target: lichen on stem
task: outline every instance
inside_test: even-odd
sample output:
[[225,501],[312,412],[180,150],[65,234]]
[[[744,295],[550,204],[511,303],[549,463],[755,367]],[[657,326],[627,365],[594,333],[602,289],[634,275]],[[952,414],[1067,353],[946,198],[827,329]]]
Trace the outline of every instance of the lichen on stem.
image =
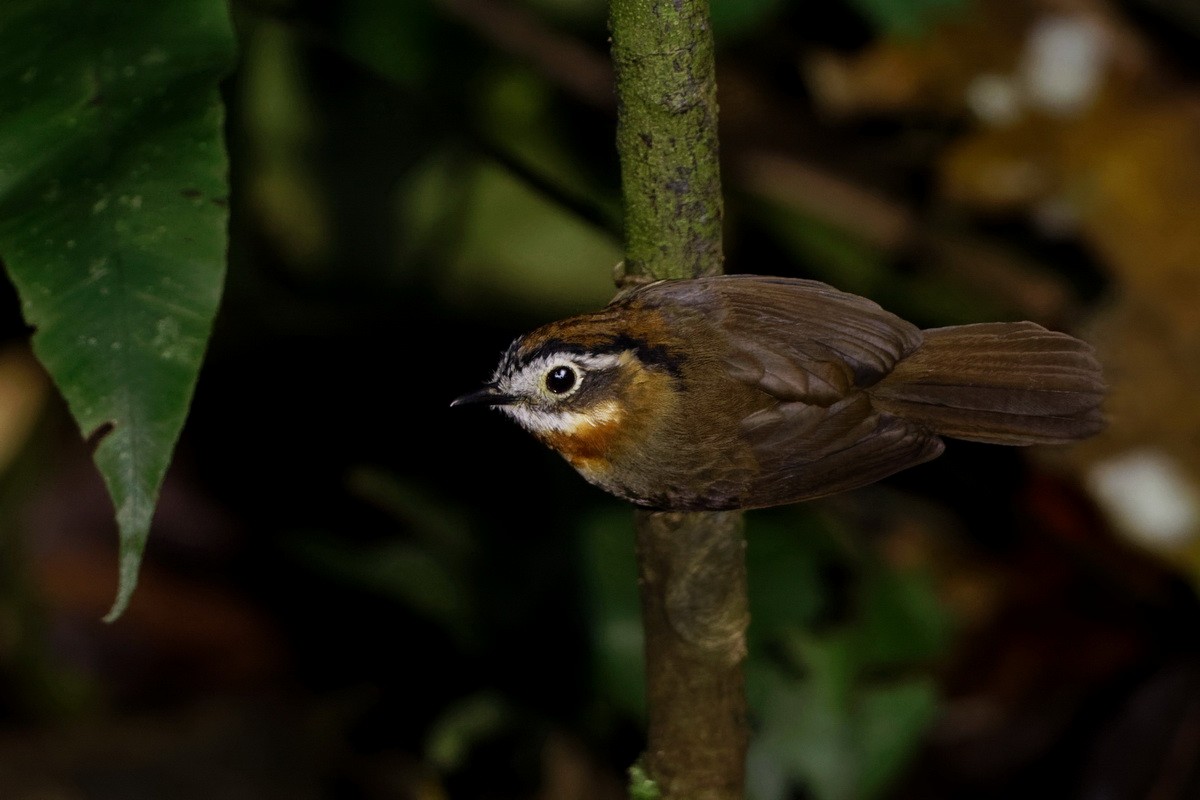
[[718,154],[717,115],[714,45],[705,0],[613,0],[611,6],[612,56],[616,75],[618,103],[617,147],[620,155],[625,214],[625,268],[628,275],[658,278],[684,278],[721,273],[723,266],[721,230],[723,211]]

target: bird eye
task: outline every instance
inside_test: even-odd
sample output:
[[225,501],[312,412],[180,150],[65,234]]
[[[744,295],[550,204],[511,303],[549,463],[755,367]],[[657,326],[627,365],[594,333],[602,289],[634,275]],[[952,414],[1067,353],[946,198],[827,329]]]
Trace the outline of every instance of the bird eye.
[[550,392],[557,395],[566,394],[576,387],[578,380],[578,375],[574,369],[564,364],[553,368],[546,373],[544,380],[545,387]]

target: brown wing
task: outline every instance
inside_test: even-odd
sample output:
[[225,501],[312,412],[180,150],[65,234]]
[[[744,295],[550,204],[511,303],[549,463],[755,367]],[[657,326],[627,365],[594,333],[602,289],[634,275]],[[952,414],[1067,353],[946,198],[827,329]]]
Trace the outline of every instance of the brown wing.
[[652,285],[639,291],[650,304],[659,297],[704,311],[726,337],[725,361],[731,378],[757,388],[779,401],[742,419],[741,436],[759,465],[739,504],[747,508],[793,502],[860,487],[941,454],[943,445],[940,439],[923,428],[875,409],[864,390],[887,376],[899,361],[916,350],[922,342],[921,330],[870,301],[815,281],[751,276],[724,276]]
[[743,432],[759,465],[759,470],[747,488],[742,507],[749,508],[801,501],[865,486],[907,468],[935,458],[943,451],[944,445],[939,437],[905,419],[876,411],[864,393],[855,393],[828,407],[793,402],[756,412],[743,421]]
[[900,359],[914,351],[921,343],[921,330],[864,298],[848,294],[816,281],[744,275],[732,275],[673,282],[659,282],[636,291],[639,300],[653,304],[660,300],[702,310],[726,337],[726,361],[732,378],[756,386],[780,400],[831,405],[854,388],[867,388],[886,376]]

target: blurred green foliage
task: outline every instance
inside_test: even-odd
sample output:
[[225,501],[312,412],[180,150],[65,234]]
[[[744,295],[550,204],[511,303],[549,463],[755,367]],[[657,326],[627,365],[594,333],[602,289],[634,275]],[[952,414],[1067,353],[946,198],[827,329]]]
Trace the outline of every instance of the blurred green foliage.
[[544,308],[567,302],[599,306],[611,296],[612,269],[621,258],[616,240],[570,214],[500,166],[485,160],[465,163],[460,160],[426,164],[399,200],[413,247],[428,252],[438,244],[445,260],[440,278],[448,302],[481,309],[491,306],[499,299],[508,304]]
[[[945,655],[953,633],[953,621],[936,596],[930,578],[918,569],[899,570],[883,563],[874,551],[854,543],[855,536],[825,513],[804,507],[749,517],[747,534],[752,618],[747,669],[754,730],[749,779],[754,800],[783,800],[798,785],[820,800],[877,798],[905,767],[938,710],[937,692],[927,669]],[[297,553],[321,570],[399,602],[450,632],[460,647],[479,653],[487,621],[470,607],[503,601],[469,593],[480,565],[464,532],[472,526],[445,502],[417,493],[403,481],[376,471],[360,471],[353,479],[363,497],[395,517],[410,536],[367,548],[301,537]],[[577,566],[588,623],[593,705],[589,716],[598,731],[643,722],[645,700],[640,613],[630,514],[621,508],[607,506],[587,512],[579,521]],[[463,765],[467,751],[521,717],[505,698],[490,691],[461,699],[439,717],[427,744],[430,759],[445,770]]]
[[938,21],[950,12],[960,11],[968,7],[971,0],[852,0],[852,4],[881,31],[887,34],[915,37],[919,37]]
[[630,783],[629,792],[631,800],[659,800],[661,793],[657,785],[645,772],[641,764],[637,763],[629,768]]
[[[822,800],[878,797],[904,767],[937,711],[937,691],[924,669],[945,654],[952,632],[952,620],[937,599],[928,576],[915,571],[897,571],[880,563],[875,555],[852,546],[835,521],[807,507],[783,513],[750,515],[747,529],[751,620],[747,668],[751,710],[755,721],[750,764],[750,787],[756,800],[781,800],[798,784]],[[591,610],[593,662],[597,686],[613,709],[640,719],[644,713],[639,604],[629,516],[610,513],[586,519],[582,532],[582,562]]]

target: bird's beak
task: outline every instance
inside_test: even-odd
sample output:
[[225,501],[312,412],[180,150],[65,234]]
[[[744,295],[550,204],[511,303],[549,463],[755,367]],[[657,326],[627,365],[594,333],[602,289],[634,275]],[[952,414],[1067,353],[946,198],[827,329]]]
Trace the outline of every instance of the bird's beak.
[[494,383],[489,383],[479,390],[459,397],[451,402],[450,407],[473,404],[485,404],[491,406],[499,406],[512,404],[516,400],[514,396],[502,393],[498,389]]

